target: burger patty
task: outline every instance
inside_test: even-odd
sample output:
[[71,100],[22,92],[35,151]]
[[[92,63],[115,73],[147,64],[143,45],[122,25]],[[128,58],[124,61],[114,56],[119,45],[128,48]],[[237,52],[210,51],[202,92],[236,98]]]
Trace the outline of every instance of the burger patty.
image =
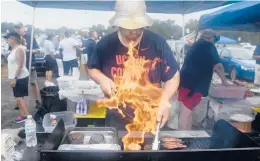
[[163,143],[162,146],[166,149],[175,149],[186,148],[187,146],[181,143],[173,142],[165,142],[167,143]]
[[141,146],[138,144],[132,143],[127,146],[127,150],[141,150]]
[[84,138],[84,134],[80,133],[72,133],[68,135],[70,143],[71,144],[83,144]]
[[177,138],[171,137],[165,137],[161,138],[161,141],[164,142],[182,142],[182,140]]
[[144,150],[152,150],[152,145],[147,144],[147,145],[144,146]]

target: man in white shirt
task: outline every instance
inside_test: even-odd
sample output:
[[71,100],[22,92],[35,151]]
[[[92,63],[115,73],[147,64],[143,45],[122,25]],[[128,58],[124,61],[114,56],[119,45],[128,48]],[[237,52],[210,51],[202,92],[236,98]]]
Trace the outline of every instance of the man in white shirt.
[[52,81],[52,76],[54,71],[55,73],[55,69],[57,65],[56,66],[55,51],[55,47],[52,41],[53,36],[52,34],[48,34],[47,38],[48,39],[44,40],[44,52],[46,56],[45,55],[46,63],[46,68],[47,66],[46,73],[46,80],[45,85],[47,86],[46,84]]
[[63,61],[64,75],[68,75],[70,68],[72,72],[72,68],[74,67],[78,67],[78,60],[76,52],[76,50],[79,50],[79,45],[77,41],[75,39],[71,38],[71,34],[69,32],[65,32],[65,39],[62,40],[59,45],[60,54],[61,54]]

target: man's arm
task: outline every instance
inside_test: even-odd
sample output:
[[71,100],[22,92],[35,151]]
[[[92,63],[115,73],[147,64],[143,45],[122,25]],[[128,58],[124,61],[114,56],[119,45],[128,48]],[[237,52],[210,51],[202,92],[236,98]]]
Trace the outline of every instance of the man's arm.
[[211,60],[213,68],[213,69],[218,75],[222,81],[222,84],[227,85],[228,85],[224,70],[224,68],[220,60],[220,58],[217,50],[215,46],[214,45],[213,43],[210,49],[211,55]]
[[180,75],[178,71],[179,69],[179,67],[174,57],[174,53],[173,52],[167,43],[168,42],[165,42],[163,50],[163,58],[165,61],[164,66],[161,70],[163,77],[162,76],[162,81],[165,82],[164,87],[164,89],[162,97],[162,101],[167,101],[169,102],[172,98],[172,97],[176,92],[179,86],[180,79]]
[[226,85],[228,84],[227,81],[224,71],[223,65],[220,63],[219,63],[214,66],[214,70],[218,75],[222,81],[223,84]]
[[162,56],[162,57],[165,62],[160,66],[162,67],[160,71],[162,76],[162,81],[165,82],[161,99],[161,101],[158,108],[157,117],[157,121],[161,121],[161,127],[163,127],[167,121],[169,117],[170,110],[172,97],[174,96],[179,86],[180,80],[180,75],[178,71],[179,68],[177,63],[173,55],[174,55],[171,49],[167,43],[166,41],[163,47]]
[[108,77],[104,75],[101,71],[102,67],[101,56],[103,52],[102,47],[100,44],[97,48],[95,48],[93,55],[94,56],[90,58],[87,63],[86,67],[86,71],[90,78],[94,80],[97,84],[101,84],[101,81],[105,79],[105,81]]
[[104,52],[103,46],[99,44],[98,43],[93,54],[85,66],[86,72],[92,80],[93,80],[98,84],[100,85],[101,89],[106,97],[109,97],[113,94],[111,93],[116,91],[116,90],[114,82],[108,77],[104,74],[102,72],[103,63],[102,62],[102,55],[104,54],[103,50]]
[[173,77],[169,80],[165,82],[163,89],[163,92],[161,100],[164,102],[170,103],[168,102],[170,102],[172,98],[175,94],[179,86],[180,80],[180,75],[178,71],[177,71]]
[[100,84],[102,80],[109,78],[103,74],[99,69],[87,69],[87,72],[88,76],[98,84]]

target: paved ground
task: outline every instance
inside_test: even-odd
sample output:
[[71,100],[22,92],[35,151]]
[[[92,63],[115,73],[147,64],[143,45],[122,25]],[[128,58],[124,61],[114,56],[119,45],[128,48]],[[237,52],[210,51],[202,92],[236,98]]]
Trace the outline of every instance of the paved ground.
[[[7,68],[5,67],[1,67],[1,95],[2,93],[1,102],[1,112],[2,116],[1,117],[2,125],[2,129],[7,128],[18,128],[22,126],[19,124],[15,124],[14,121],[19,114],[19,110],[15,110],[16,102],[13,96],[13,94],[12,90],[9,85],[9,82],[7,78]],[[32,90],[30,87],[29,97],[25,98],[29,108],[29,110],[31,113],[35,113],[36,111],[35,104],[35,100],[32,94]],[[41,90],[44,86],[45,77],[44,79],[44,73],[39,73],[38,76],[38,81],[39,87]],[[81,74],[81,78],[84,78],[85,76],[84,68],[81,68],[80,70]],[[73,106],[70,104],[68,104],[68,106]],[[67,102],[70,103],[72,102]]]
[[[16,106],[16,102],[13,96],[13,94],[12,90],[9,85],[9,82],[7,78],[7,71],[5,67],[2,67],[1,74],[1,115],[1,121],[2,129],[7,128],[18,128],[22,126],[19,124],[15,124],[14,121],[19,114],[19,110],[15,110],[14,107]],[[29,93],[30,97],[26,98],[27,105],[28,103],[29,105],[29,109],[32,113],[36,112],[35,104],[34,97],[33,99],[31,88]],[[45,79],[41,73],[39,78],[38,76],[38,82],[40,89],[44,86],[43,85]]]

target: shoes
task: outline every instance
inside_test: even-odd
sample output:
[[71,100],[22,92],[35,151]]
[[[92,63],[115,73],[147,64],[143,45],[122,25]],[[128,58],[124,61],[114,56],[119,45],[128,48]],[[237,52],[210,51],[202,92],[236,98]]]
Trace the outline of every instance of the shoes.
[[13,109],[18,110],[19,110],[19,107],[17,103],[15,108]]
[[14,122],[18,124],[26,121],[27,117],[25,116],[18,116]]

